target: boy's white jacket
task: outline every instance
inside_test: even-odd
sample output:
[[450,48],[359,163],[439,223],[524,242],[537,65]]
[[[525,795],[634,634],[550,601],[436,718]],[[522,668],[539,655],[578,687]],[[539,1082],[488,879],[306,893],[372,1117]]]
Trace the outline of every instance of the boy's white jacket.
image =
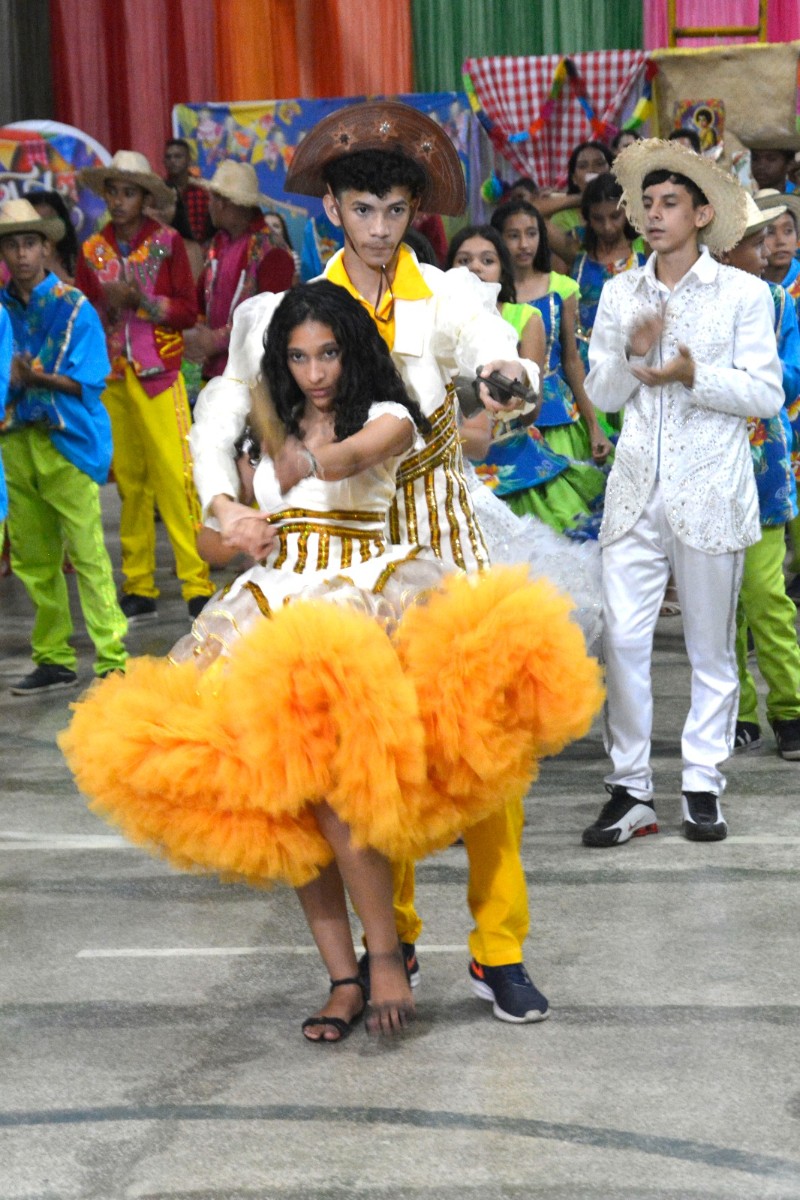
[[[392,356],[406,386],[426,415],[431,415],[445,400],[447,383],[457,374],[474,375],[478,367],[494,360],[520,361],[532,386],[538,389],[538,369],[532,361],[518,357],[516,330],[497,313],[496,302],[498,285],[484,284],[464,267],[445,272],[424,263],[418,266],[433,296],[420,300],[395,300],[395,342]],[[234,445],[244,428],[250,407],[250,386],[259,375],[265,332],[283,294],[263,293],[244,302],[235,311],[225,374],[210,381],[198,399],[190,437],[196,484],[205,516],[212,498],[219,494],[238,495],[239,483],[234,457]]]
[[[626,410],[607,489],[600,544],[615,542],[636,524],[657,480],[661,487],[668,519],[676,535],[686,544],[711,554],[741,549],[760,540],[759,510],[746,417],[773,417],[783,405],[782,373],[774,328],[774,305],[768,286],[751,275],[718,263],[706,251],[670,294],[658,283],[654,273],[655,253],[644,266],[615,276],[603,287],[589,349],[590,371],[585,382],[588,394],[600,412]],[[677,383],[655,388],[642,385],[631,372],[631,365],[659,366],[675,356],[681,343],[689,347],[696,366],[693,389]],[[661,339],[644,359],[627,358],[626,347],[633,324],[647,316],[663,312],[665,321]]]

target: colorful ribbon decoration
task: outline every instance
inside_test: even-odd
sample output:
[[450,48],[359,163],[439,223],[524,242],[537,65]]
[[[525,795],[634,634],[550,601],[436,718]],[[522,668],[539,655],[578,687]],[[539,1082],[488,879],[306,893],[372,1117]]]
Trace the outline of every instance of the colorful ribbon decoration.
[[[645,65],[645,81],[642,95],[638,101],[630,117],[623,125],[623,131],[634,131],[650,119],[653,109],[652,95],[653,91],[653,80],[658,72],[658,65],[652,60],[648,59]],[[800,73],[797,78],[800,80]]]

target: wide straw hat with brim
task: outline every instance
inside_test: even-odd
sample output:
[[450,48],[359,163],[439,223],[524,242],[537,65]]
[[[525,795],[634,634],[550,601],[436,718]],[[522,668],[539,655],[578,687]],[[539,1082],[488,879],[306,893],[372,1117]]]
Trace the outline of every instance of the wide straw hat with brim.
[[63,220],[57,217],[44,217],[27,199],[8,200],[0,209],[0,238],[16,234],[31,233],[40,234],[55,244],[65,236],[66,229]]
[[199,179],[195,181],[197,185],[222,197],[237,205],[244,207],[258,207],[271,204],[271,199],[258,191],[258,178],[254,167],[248,163],[225,160],[220,164],[211,180]]
[[[763,211],[779,206],[783,207],[784,211],[790,210],[794,215],[796,222],[800,228],[800,196],[794,193],[782,193],[776,189],[763,189],[755,193],[754,200],[757,207]],[[778,216],[773,216],[773,221]]]
[[174,201],[175,193],[161,178],[152,171],[148,159],[141,153],[129,150],[118,150],[107,166],[85,168],[78,172],[77,179],[79,186],[86,186],[97,194],[102,196],[107,183],[113,181],[132,183],[151,195],[157,207],[165,206]]
[[330,164],[355,152],[369,150],[399,153],[414,161],[424,172],[426,182],[419,203],[422,211],[457,216],[465,211],[467,200],[464,173],[457,153],[447,133],[430,117],[403,103],[391,101],[367,101],[334,112],[317,124],[297,147],[284,184],[285,192],[322,197],[326,192],[325,170]]
[[[787,205],[774,203],[770,206],[759,206],[757,201],[746,191],[747,205],[747,224],[742,237],[745,238],[759,232],[788,211]],[[775,192],[776,197],[781,194]]]
[[627,147],[616,157],[612,169],[623,188],[623,200],[630,220],[639,233],[646,234],[647,218],[643,203],[642,182],[650,172],[662,170],[686,176],[698,186],[714,209],[714,217],[699,233],[699,238],[712,253],[725,253],[740,241],[747,223],[746,191],[733,176],[727,173],[710,160],[673,141],[646,138]]

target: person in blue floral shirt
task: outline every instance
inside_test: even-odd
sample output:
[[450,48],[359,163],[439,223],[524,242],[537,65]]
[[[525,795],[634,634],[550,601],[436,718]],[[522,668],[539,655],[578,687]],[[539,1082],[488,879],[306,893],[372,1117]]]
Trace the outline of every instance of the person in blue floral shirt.
[[[752,631],[758,665],[768,687],[766,703],[767,718],[774,731],[779,753],[785,760],[800,761],[800,652],[795,624],[796,609],[787,595],[783,567],[785,552],[785,524],[798,516],[797,495],[790,454],[792,438],[787,409],[800,392],[800,335],[795,307],[785,287],[770,283],[775,309],[775,328],[786,399],[784,408],[774,418],[748,418],[748,430],[759,501],[762,540],[747,548],[737,616],[737,659],[740,681],[740,694],[734,746],[736,753],[758,748],[762,743],[756,687],[747,665],[747,629]],[[749,217],[744,236],[733,250],[720,257],[728,264],[760,277],[767,261],[766,229],[786,211],[783,205],[761,210],[748,198]]]

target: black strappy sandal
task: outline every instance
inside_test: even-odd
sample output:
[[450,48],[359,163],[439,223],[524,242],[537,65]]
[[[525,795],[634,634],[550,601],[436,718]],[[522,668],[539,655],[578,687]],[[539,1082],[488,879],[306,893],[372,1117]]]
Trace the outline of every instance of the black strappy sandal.
[[357,976],[330,980],[329,992],[333,992],[338,987],[348,985],[359,986],[364,1003],[361,1009],[349,1022],[335,1016],[320,1016],[307,1018],[302,1024],[301,1030],[317,1027],[329,1027],[337,1031],[339,1035],[336,1039],[329,1039],[322,1036],[318,1038],[305,1037],[305,1040],[313,1044],[337,1045],[348,1037],[356,1025],[362,1018],[366,1009],[366,996],[363,981]]

